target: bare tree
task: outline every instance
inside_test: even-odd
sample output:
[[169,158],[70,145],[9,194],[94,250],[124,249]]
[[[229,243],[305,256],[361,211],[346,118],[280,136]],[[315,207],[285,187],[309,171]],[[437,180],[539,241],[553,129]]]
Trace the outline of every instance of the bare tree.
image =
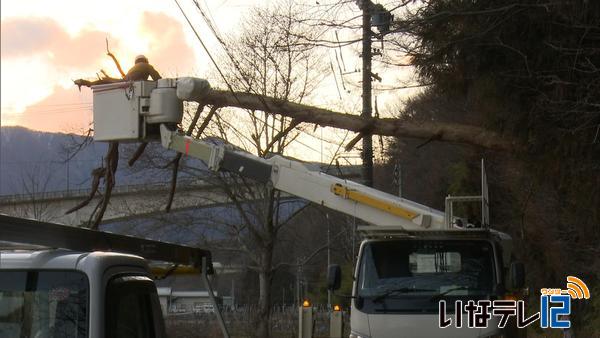
[[[271,97],[279,101],[303,102],[312,92],[325,72],[321,65],[318,52],[312,48],[298,45],[298,34],[309,34],[297,20],[300,15],[291,3],[280,3],[267,8],[255,8],[243,22],[237,36],[228,38],[219,37],[225,52],[224,57],[227,61],[224,82],[237,92],[229,92],[237,103],[243,93],[265,97]],[[240,253],[246,258],[249,268],[257,273],[259,290],[255,332],[257,337],[270,337],[271,287],[277,266],[274,254],[281,231],[305,206],[300,207],[290,212],[283,212],[286,196],[267,185],[260,185],[233,174],[221,173],[213,176],[230,200],[238,216],[233,220],[225,221],[214,218],[210,220],[228,239],[220,249]],[[273,153],[283,154],[286,148],[300,133],[296,128],[298,122],[288,116],[271,114],[267,101],[262,101],[258,107],[251,107],[242,111],[236,110],[221,111],[211,115],[211,124],[204,123],[196,133],[204,131],[208,134],[238,145],[260,157],[266,157]],[[217,107],[224,106],[219,103],[206,101]],[[193,136],[194,123],[188,130]],[[236,120],[229,119],[235,114]]]
[[21,173],[21,186],[23,190],[23,198],[15,202],[12,206],[14,214],[20,217],[30,218],[42,221],[52,221],[56,216],[46,199],[47,199],[48,186],[52,178],[51,171],[45,171],[37,165],[26,170]]

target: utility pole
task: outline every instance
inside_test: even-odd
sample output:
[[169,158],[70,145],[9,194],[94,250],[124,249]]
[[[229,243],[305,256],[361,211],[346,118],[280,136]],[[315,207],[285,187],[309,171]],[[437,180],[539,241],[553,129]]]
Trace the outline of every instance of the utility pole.
[[231,290],[231,308],[234,309],[236,308],[235,304],[235,278],[232,278],[231,283],[232,281]]
[[[326,212],[325,214],[327,222],[327,266],[328,268],[331,264],[330,243],[330,227],[329,214]],[[328,311],[331,311],[331,299],[332,293],[331,295],[331,290],[327,290],[328,301],[327,306],[328,304]]]
[[398,196],[402,198],[402,166],[399,161],[397,161],[394,167],[393,176],[393,183],[398,185]]
[[400,163],[398,166],[398,196],[401,197],[402,197],[402,167]]
[[[362,109],[361,118],[372,118],[372,106],[371,97],[372,93],[371,72],[372,57],[371,44],[371,10],[372,4],[371,0],[357,0],[359,7],[362,11],[362,27],[363,31],[362,40],[362,59],[363,63],[362,68]],[[373,186],[373,159],[372,134],[364,134],[362,141],[363,148],[361,155],[363,165],[362,170],[362,174],[365,186]]]
[[296,282],[296,305],[298,306],[302,306],[301,293],[300,287],[301,287],[300,277],[302,269],[300,263],[300,259],[297,259],[297,263]]
[[70,158],[70,153],[71,152],[67,151],[66,166],[66,185],[67,195],[69,195],[70,185],[70,161],[69,156]]

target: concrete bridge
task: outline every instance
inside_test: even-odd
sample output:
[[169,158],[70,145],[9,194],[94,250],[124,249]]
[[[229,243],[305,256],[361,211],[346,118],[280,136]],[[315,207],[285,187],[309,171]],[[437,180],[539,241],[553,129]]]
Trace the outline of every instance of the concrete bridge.
[[[89,189],[78,190],[60,191],[4,196],[0,196],[0,213],[16,216],[71,225],[80,225],[89,221],[92,212],[101,197],[96,197],[85,207],[68,215],[65,212],[84,200],[90,193]],[[103,218],[105,222],[133,216],[139,218],[156,213],[164,212],[170,189],[170,182],[152,184],[117,186],[113,188],[111,199]],[[178,179],[177,188],[171,210],[174,211],[230,202],[220,186],[197,179]],[[346,166],[330,169],[331,173],[339,177],[357,180],[360,170],[360,166]]]
[[[90,193],[89,189],[77,190],[59,191],[44,193],[28,194],[5,196],[0,196],[0,213],[71,225],[79,225],[88,221],[100,197],[96,197],[85,207],[68,215],[65,212],[84,200]],[[136,215],[138,217],[157,212],[164,211],[170,189],[170,182],[144,185],[114,186],[109,205],[104,216],[105,221]],[[219,186],[196,180],[178,180],[177,189],[172,206],[173,211],[182,209],[227,202],[227,197]]]

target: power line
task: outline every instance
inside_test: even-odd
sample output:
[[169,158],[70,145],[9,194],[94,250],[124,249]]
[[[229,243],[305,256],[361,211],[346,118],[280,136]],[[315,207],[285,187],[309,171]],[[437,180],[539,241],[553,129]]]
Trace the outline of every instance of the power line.
[[174,0],[174,1],[180,10],[187,22],[190,27],[191,28],[212,62],[215,67],[225,83],[234,96],[237,101],[241,104],[234,91],[232,87],[229,83],[221,70],[205,44],[196,30],[193,26],[187,15],[179,3],[178,0]]
[[[293,140],[309,149],[318,153],[320,151],[302,142],[297,139]],[[266,125],[267,123],[267,122],[255,116],[256,120]],[[294,129],[307,134],[309,135],[311,135],[306,132],[298,128],[294,128]]]
[[[47,104],[33,104],[26,107],[38,107],[57,106],[62,106],[81,105],[90,105],[94,103],[92,102],[71,102],[67,103]],[[1,106],[1,108],[13,108],[13,106]]]
[[[245,82],[248,91],[256,94],[263,105],[265,109],[265,111],[269,111],[268,106],[264,99],[253,88],[248,79],[244,76],[239,63],[233,55],[224,39],[221,36],[216,25],[212,22],[208,16],[204,11],[196,0],[192,0],[196,6],[200,13],[206,24],[225,52],[235,68],[237,70],[238,80]],[[235,97],[235,94],[230,85],[229,87]],[[236,100],[239,101],[236,96]],[[225,82],[227,80],[224,78]]]
[[329,54],[330,64],[331,70],[334,78],[335,84],[338,94],[340,100],[342,100],[341,92],[338,83],[337,78],[335,75],[335,71],[333,67],[333,64],[331,60],[331,56]]
[[[238,136],[239,137],[244,138],[251,143],[255,143],[256,141],[248,137],[241,133],[237,132],[236,127],[231,124],[225,120],[222,120],[222,122],[229,126],[229,127],[234,129],[234,131]],[[307,148],[318,153],[319,151],[312,147],[296,139],[294,141],[301,145],[302,145]],[[263,120],[258,117],[255,116],[255,119],[259,122],[266,124],[266,121]],[[300,131],[306,133],[306,132],[303,131],[299,129],[296,130]],[[310,134],[307,133],[309,136]]]
[[43,108],[45,107],[35,107],[30,109],[28,108],[22,111],[26,112],[29,111],[29,112],[34,111],[32,112],[39,111],[59,111],[72,110],[85,109],[89,109],[93,107],[93,105],[89,104],[90,105],[75,106],[55,107]]
[[8,113],[4,113],[5,115],[13,117],[18,116],[25,116],[25,115],[29,116],[50,115],[70,113],[85,112],[92,111],[91,108],[93,107],[88,107],[86,108],[78,108],[62,110],[47,110],[27,111],[27,110],[21,113],[13,112]]
[[[49,161],[40,160],[29,160],[27,161],[1,161],[0,165],[5,165],[7,164],[11,165],[22,164],[58,164],[65,165],[68,163],[64,161],[48,160]],[[70,160],[67,162],[74,163],[87,163],[98,162],[98,160]]]
[[[196,0],[192,0],[196,6],[208,27],[222,47],[228,56],[233,65],[239,73],[243,73],[239,64],[232,54],[232,53],[224,40],[220,35],[219,30]],[[174,0],[176,3],[200,42],[207,53],[231,92],[237,100],[235,93],[214,59],[209,52],[206,46],[194,28],[177,0]],[[246,78],[242,77],[242,79],[246,82],[248,89],[256,95],[263,105],[267,113],[273,114],[268,107],[267,103],[262,96],[256,92]],[[221,120],[227,125],[234,130],[238,137],[244,138],[251,143],[254,143],[255,141],[238,132],[235,127],[225,120]],[[307,144],[296,139],[295,142],[317,153],[320,151]],[[318,139],[318,137],[307,132],[299,128],[293,128],[300,132]],[[267,122],[255,116],[253,118],[266,125]],[[333,144],[335,143],[328,140],[327,140],[328,143]]]
[[[230,59],[233,65],[240,74],[243,73],[237,61],[233,56],[229,48],[223,39],[220,35],[217,28],[210,19],[196,0],[193,0],[197,8],[200,12],[205,22]],[[257,93],[246,78],[242,77],[248,87],[249,91],[256,95],[263,105],[267,113],[273,114],[270,110],[264,98]],[[318,153],[319,151],[312,147],[296,139],[295,142],[296,142],[308,148],[309,149]],[[303,133],[307,134],[316,138],[316,136],[310,134],[303,130],[299,128],[293,128]],[[255,116],[254,118],[260,122],[266,125],[268,123]]]
[[[241,72],[239,66],[226,45],[224,41],[220,36],[216,28],[196,0],[194,2],[212,33],[222,46],[232,62],[238,71]],[[193,26],[177,0],[174,0],[198,39],[228,87],[238,102],[240,103],[232,87],[228,82],[226,78],[216,62],[208,50],[206,46]],[[267,104],[261,96],[254,92],[262,102],[266,110],[269,110]],[[255,141],[240,133],[236,133],[240,137],[245,138],[252,143]],[[298,141],[299,143],[312,150],[316,151],[315,149],[305,144]],[[236,128],[226,121],[222,121],[236,131]],[[256,117],[255,118],[259,121],[265,124],[267,123]],[[247,83],[250,90],[253,91],[249,83]]]

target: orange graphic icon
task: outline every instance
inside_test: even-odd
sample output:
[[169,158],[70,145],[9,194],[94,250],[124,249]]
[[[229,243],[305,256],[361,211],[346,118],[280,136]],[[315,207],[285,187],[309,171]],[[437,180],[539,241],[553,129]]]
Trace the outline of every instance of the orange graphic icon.
[[585,283],[580,279],[576,277],[572,276],[567,276],[567,290],[563,290],[570,295],[572,299],[590,299],[590,293],[589,289]]

